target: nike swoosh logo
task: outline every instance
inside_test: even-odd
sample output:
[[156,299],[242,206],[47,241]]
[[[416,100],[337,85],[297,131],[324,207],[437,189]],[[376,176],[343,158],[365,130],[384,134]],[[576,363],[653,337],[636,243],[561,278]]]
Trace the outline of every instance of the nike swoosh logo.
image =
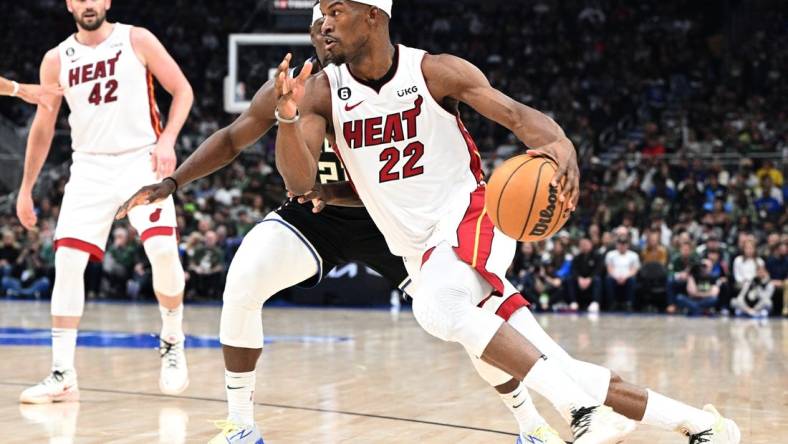
[[236,390],[244,388],[242,387],[235,387],[227,386],[225,387],[229,390]]
[[351,111],[360,105],[365,101],[363,99],[362,101],[354,105],[350,106],[350,105],[346,103],[345,106],[345,111],[349,112]]

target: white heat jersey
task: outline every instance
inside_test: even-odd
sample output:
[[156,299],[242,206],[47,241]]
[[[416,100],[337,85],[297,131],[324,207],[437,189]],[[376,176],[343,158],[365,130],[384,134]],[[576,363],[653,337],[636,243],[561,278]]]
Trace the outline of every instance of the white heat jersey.
[[457,246],[457,228],[470,204],[471,194],[478,188],[482,178],[478,150],[456,114],[449,113],[434,100],[427,88],[421,68],[424,51],[399,45],[395,57],[394,76],[378,91],[354,78],[346,65],[330,65],[324,69],[330,81],[333,121],[338,152],[350,178],[374,221],[384,235],[393,254],[400,256],[420,255],[443,239]]
[[94,47],[82,45],[76,39],[74,34],[58,45],[60,64],[59,82],[65,89],[64,95],[70,109],[69,121],[71,129],[72,147],[77,152],[104,154],[115,154],[155,144],[161,131],[160,115],[153,94],[153,77],[134,52],[130,37],[132,26],[115,22],[112,32],[105,41]]

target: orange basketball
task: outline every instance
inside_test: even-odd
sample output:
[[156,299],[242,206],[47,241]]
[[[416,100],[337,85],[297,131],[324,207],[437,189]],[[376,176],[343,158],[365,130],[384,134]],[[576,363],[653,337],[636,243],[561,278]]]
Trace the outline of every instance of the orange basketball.
[[557,188],[550,185],[550,181],[557,169],[557,164],[548,157],[523,154],[507,160],[493,172],[486,189],[486,209],[496,227],[508,236],[524,242],[535,242],[548,238],[561,229],[569,218],[569,212],[564,211],[565,202],[561,202],[558,197],[565,180]]

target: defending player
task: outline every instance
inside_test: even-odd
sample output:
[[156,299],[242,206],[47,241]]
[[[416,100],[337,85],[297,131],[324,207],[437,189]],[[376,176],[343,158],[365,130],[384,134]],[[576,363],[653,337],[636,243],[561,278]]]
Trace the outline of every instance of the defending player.
[[[52,373],[39,384],[22,392],[19,400],[24,403],[41,403],[78,400],[79,396],[74,360],[78,326],[84,309],[83,273],[89,260],[101,260],[116,210],[128,194],[171,173],[176,165],[174,146],[178,134],[189,112],[193,99],[191,87],[176,63],[154,35],[144,28],[105,21],[112,0],[67,0],[67,6],[76,21],[77,32],[46,53],[40,67],[41,84],[61,84],[70,110],[69,119],[74,153],[70,179],[66,186],[55,234],[55,263],[56,275],[52,296]],[[171,198],[159,203],[138,208],[129,214],[130,223],[139,233],[152,267],[153,284],[162,317],[160,390],[169,394],[181,393],[189,385],[182,328],[184,276],[177,249],[175,209]],[[51,109],[39,106],[28,139],[23,180],[17,202],[17,215],[26,229],[34,229],[36,221],[32,196],[33,187],[49,150],[61,101],[59,97],[50,101]],[[173,97],[167,127],[162,129],[153,91],[153,76]]]

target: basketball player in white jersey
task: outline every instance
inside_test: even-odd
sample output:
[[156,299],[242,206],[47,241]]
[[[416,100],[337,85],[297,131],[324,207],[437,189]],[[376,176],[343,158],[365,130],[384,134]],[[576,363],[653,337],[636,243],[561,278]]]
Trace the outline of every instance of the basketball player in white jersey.
[[[55,262],[56,276],[52,294],[52,373],[39,384],[24,391],[19,398],[22,403],[43,403],[78,400],[79,394],[74,359],[78,327],[84,308],[83,274],[89,260],[101,260],[116,211],[130,192],[173,172],[176,161],[173,145],[194,101],[191,87],[176,63],[157,39],[146,29],[105,21],[112,0],[67,0],[67,6],[76,21],[77,31],[44,56],[40,71],[42,84],[61,84],[69,107],[73,154],[70,179],[66,186],[55,233]],[[177,250],[175,209],[171,198],[157,204],[141,207],[129,214],[129,222],[138,231],[152,268],[154,288],[162,317],[160,390],[169,395],[184,391],[188,382],[182,326],[184,277]],[[34,229],[36,222],[32,196],[33,186],[49,151],[61,99],[51,100],[52,110],[39,105],[28,139],[23,180],[17,202],[17,215],[26,229]],[[173,97],[167,127],[162,127],[153,92],[154,76]]]
[[[464,102],[483,115],[510,129],[523,143],[555,158],[560,166],[555,181],[566,175],[568,186],[561,197],[574,207],[578,182],[574,147],[554,121],[495,90],[477,68],[459,57],[433,54],[391,43],[388,29],[392,0],[321,0],[321,9],[326,18],[322,28],[328,54],[336,64],[309,78],[309,63],[296,79],[287,77],[289,56],[285,58],[277,78],[278,103],[276,115],[280,125],[277,141],[277,158],[287,186],[295,195],[309,192],[314,184],[315,156],[326,132],[335,134],[337,150],[359,195],[384,236],[392,252],[403,257],[414,285],[414,316],[425,330],[443,340],[461,343],[465,348],[548,398],[569,422],[577,444],[619,442],[632,428],[600,404],[607,403],[634,420],[688,433],[691,443],[739,443],[740,433],[736,424],[721,417],[712,407],[702,411],[628,384],[597,381],[587,389],[564,373],[574,371],[571,361],[550,350],[549,338],[535,322],[523,332],[530,342],[502,320],[476,305],[492,293],[493,297],[512,295],[512,286],[502,277],[514,254],[514,242],[496,230],[484,211],[484,191],[476,148],[456,115],[457,102]],[[531,342],[548,354],[543,355]],[[604,385],[608,390],[593,390]],[[580,381],[591,375],[579,375]]]
[[47,96],[58,96],[62,95],[62,88],[56,85],[21,84],[15,81],[0,76],[0,96],[4,96],[17,97],[31,104],[40,105],[51,108],[51,106],[46,101]]
[[[228,275],[221,329],[226,369],[226,384],[229,414],[222,431],[212,442],[256,443],[263,438],[254,426],[254,407],[255,367],[262,350],[263,334],[259,314],[260,308],[270,296],[288,287],[316,283],[336,265],[349,261],[363,262],[378,271],[394,285],[407,288],[407,273],[401,259],[389,253],[384,238],[366,211],[357,196],[348,183],[341,163],[327,142],[320,154],[318,176],[321,201],[316,205],[290,200],[270,214],[247,235],[233,260]],[[273,81],[269,81],[257,92],[249,108],[232,124],[210,137],[167,179],[157,184],[144,187],[125,204],[119,213],[120,218],[137,205],[166,199],[176,190],[175,184],[185,184],[205,176],[231,162],[240,151],[256,141],[275,125],[276,94]],[[501,399],[514,415],[520,429],[520,442],[541,442],[545,444],[564,444],[559,436],[536,410],[528,392],[518,383],[512,384],[510,376],[472,356],[479,374],[493,386],[502,386]],[[323,18],[318,5],[314,9],[310,32],[317,56],[316,66],[325,64],[325,47],[320,32]],[[527,302],[518,293],[492,309],[505,320]]]

